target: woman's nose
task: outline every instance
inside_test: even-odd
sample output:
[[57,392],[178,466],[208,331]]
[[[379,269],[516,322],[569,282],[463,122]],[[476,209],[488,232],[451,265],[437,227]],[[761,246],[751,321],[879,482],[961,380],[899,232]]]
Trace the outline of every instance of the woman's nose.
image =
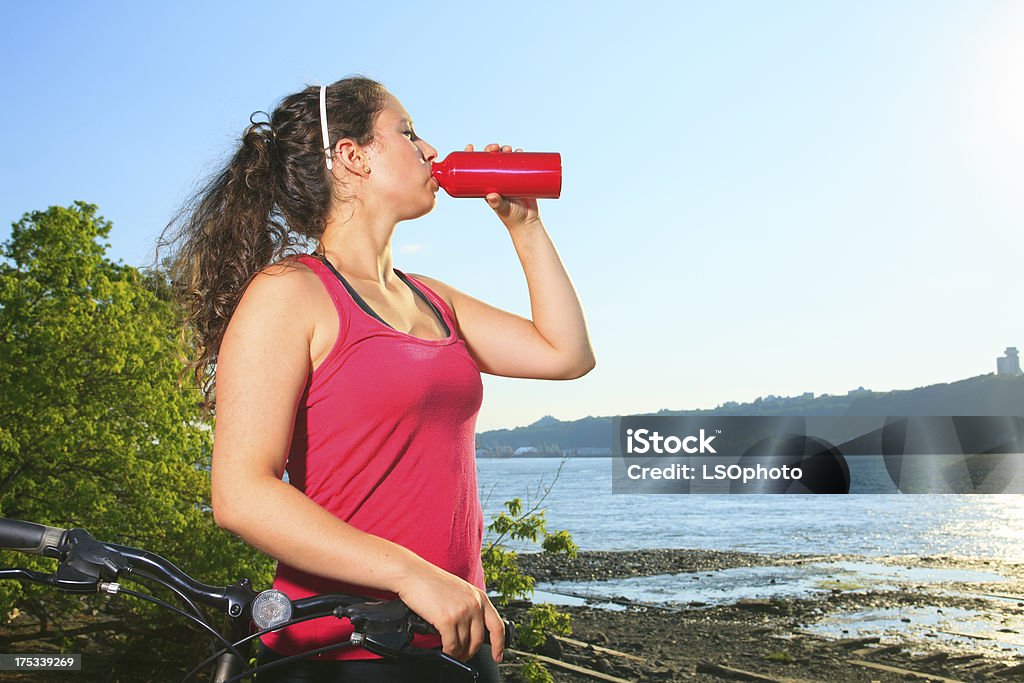
[[421,139],[422,145],[422,153],[424,157],[427,162],[431,162],[438,157],[438,150],[425,141]]

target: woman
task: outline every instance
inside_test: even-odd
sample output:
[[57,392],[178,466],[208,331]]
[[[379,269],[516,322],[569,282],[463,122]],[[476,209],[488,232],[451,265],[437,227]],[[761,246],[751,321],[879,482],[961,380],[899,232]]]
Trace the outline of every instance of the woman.
[[[490,195],[485,199],[508,230],[528,278],[533,320],[498,310],[432,278],[407,276],[392,267],[391,239],[397,223],[424,215],[433,208],[438,187],[430,172],[438,151],[415,134],[409,114],[379,83],[363,78],[348,78],[325,87],[311,87],[285,98],[265,123],[251,125],[230,164],[202,191],[184,219],[175,271],[186,289],[199,355],[194,365],[212,403],[215,365],[216,409],[212,479],[213,511],[218,524],[280,561],[275,585],[294,598],[323,591],[397,596],[438,629],[444,653],[487,669],[494,680],[502,652],[503,624],[484,591],[480,552],[483,524],[475,480],[474,424],[481,397],[480,372],[516,377],[567,379],[582,376],[595,365],[579,300],[538,215],[536,201]],[[280,680],[435,680],[383,660],[352,662],[372,656],[357,647],[328,652]],[[339,619],[319,619],[264,639],[263,660],[347,639],[350,629]],[[295,256],[297,246],[313,244],[314,254]],[[511,152],[508,146],[487,145],[487,151]],[[485,628],[490,634],[490,657],[484,644]]]

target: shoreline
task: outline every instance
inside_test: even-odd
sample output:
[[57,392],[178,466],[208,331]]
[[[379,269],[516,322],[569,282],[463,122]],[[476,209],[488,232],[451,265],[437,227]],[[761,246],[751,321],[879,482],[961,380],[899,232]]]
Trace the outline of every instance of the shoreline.
[[[550,594],[576,603],[557,608],[571,615],[573,632],[569,639],[549,639],[537,654],[547,658],[554,681],[561,683],[753,680],[765,683],[796,683],[804,681],[903,683],[912,680],[951,681],[1024,681],[1024,563],[943,555],[871,557],[835,554],[767,554],[699,549],[664,549],[625,551],[583,551],[575,560],[531,554],[518,555],[519,567],[542,582]],[[43,652],[66,646],[86,654],[78,681],[157,681],[181,679],[182,652],[209,645],[174,621],[166,629],[146,627],[131,644],[120,641],[126,615],[95,600],[98,609],[52,625],[48,639],[38,639],[39,623],[29,617],[8,615],[5,643],[17,651]],[[502,666],[506,683],[517,683],[519,668],[535,654],[509,654]],[[66,674],[0,672],[0,681],[67,680]],[[169,660],[153,656],[153,639],[184,639]],[[504,617],[522,625],[529,603],[519,602],[498,610]],[[70,638],[60,647],[53,639]],[[570,591],[560,582],[573,582]]]
[[959,569],[987,569],[1006,573],[1009,578],[1024,582],[1024,562],[996,558],[968,557],[949,554],[921,555],[916,554],[894,555],[867,555],[847,553],[764,553],[760,552],[695,548],[657,548],[633,550],[580,550],[578,558],[570,559],[559,556],[548,557],[541,553],[518,553],[518,560],[521,568],[539,581],[563,580],[584,576],[593,580],[649,576],[662,573],[723,570],[733,568],[850,560],[859,560],[893,565],[912,564]]
[[[937,556],[773,555],[730,551],[664,549],[633,551],[582,551],[576,560],[520,554],[519,566],[549,590],[566,581],[602,597],[559,608],[573,616],[573,642],[549,640],[540,654],[626,681],[877,681],[884,683],[912,680],[978,681],[1024,680],[1024,564],[987,559]],[[682,587],[711,582],[722,578],[728,588],[735,574],[745,572],[784,577],[766,584],[771,596],[740,596],[718,601],[652,602],[616,594],[608,601],[606,588],[652,584],[669,574]],[[574,683],[600,679],[550,666],[555,681]],[[786,595],[788,576],[795,574],[813,587],[795,595]],[[517,654],[506,667],[511,682],[525,657]],[[526,605],[518,604],[504,610],[514,620],[522,620]],[[862,572],[849,578],[849,568]]]

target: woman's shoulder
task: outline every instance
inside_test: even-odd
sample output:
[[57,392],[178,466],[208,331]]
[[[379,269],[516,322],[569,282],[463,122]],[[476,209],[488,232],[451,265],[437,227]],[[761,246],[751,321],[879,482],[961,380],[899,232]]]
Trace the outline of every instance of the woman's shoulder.
[[283,296],[308,294],[310,288],[318,286],[319,277],[301,256],[290,256],[264,267],[253,276],[246,290],[246,295],[253,294],[259,296]]
[[252,277],[230,320],[225,338],[225,348],[266,354],[299,353],[316,358],[328,338],[332,340],[336,337],[338,328],[338,314],[318,275],[298,258],[294,256],[264,267]]
[[315,299],[323,289],[317,274],[298,257],[290,257],[266,266],[257,272],[248,283],[239,302],[237,312],[246,313],[268,313],[272,315],[285,312],[295,312],[306,307],[310,301]]

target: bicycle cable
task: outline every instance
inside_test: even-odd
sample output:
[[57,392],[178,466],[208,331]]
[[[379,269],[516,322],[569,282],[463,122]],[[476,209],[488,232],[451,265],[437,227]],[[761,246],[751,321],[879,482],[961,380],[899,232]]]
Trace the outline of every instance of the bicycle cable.
[[[170,590],[192,609],[196,616],[206,622],[206,616],[189,597],[176,587],[154,575],[139,569],[129,568],[128,571],[133,577],[137,576],[147,579]],[[211,653],[217,652],[217,645],[215,640],[211,639]],[[227,650],[220,650],[221,654]]]
[[158,577],[143,570],[131,568],[126,571],[133,576],[141,577],[154,582],[163,587],[168,589],[173,592],[185,603],[189,606],[197,617],[205,620],[205,615],[190,598],[179,589],[171,584]]
[[[333,615],[333,611],[318,613],[307,615],[280,625],[272,626],[252,634],[233,644],[236,648],[264,635],[279,630],[279,629],[313,619],[331,616]],[[196,675],[204,668],[215,661],[219,657],[228,652],[227,648],[222,648],[201,662],[195,667],[183,678],[181,683],[184,683]]]
[[261,671],[277,667],[295,660],[330,651],[347,647],[354,647],[356,644],[351,641],[340,642],[326,646],[286,657],[260,665],[249,670],[244,671],[229,679],[223,683],[237,683]]
[[243,662],[247,661],[241,654],[233,644],[228,641],[225,637],[214,629],[204,621],[175,606],[160,599],[131,589],[124,588],[120,588],[119,592],[144,600],[149,601],[170,610],[200,626],[225,645],[229,652]]

